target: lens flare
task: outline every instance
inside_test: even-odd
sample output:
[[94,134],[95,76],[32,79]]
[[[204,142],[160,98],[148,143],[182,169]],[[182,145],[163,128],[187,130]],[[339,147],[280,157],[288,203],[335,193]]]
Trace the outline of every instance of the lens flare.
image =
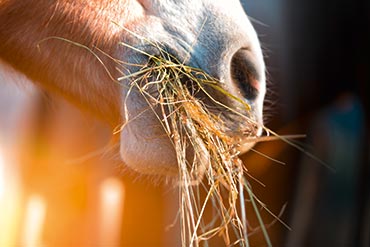
[[42,243],[42,235],[46,212],[46,208],[47,206],[45,200],[41,196],[37,195],[31,195],[27,202],[25,214],[24,228],[23,233],[22,246],[31,247],[36,246],[40,246]]
[[121,181],[115,178],[108,178],[101,183],[100,190],[101,203],[100,214],[100,222],[99,227],[100,237],[99,241],[101,245],[117,246],[119,245],[121,236],[122,217],[124,202],[124,189],[123,185]]

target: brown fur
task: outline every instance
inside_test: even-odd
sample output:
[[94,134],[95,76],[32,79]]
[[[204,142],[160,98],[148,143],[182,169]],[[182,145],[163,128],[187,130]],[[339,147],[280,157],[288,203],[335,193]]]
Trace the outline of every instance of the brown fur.
[[[60,37],[83,45],[98,53],[97,48],[113,56],[120,37],[119,26],[112,21],[121,21],[120,25],[127,24],[141,16],[142,7],[135,1],[109,0],[92,1],[28,0],[18,1],[2,0],[0,4],[0,58],[31,79],[49,90],[55,91],[70,99],[85,109],[92,111],[115,126],[120,122],[120,91],[118,86],[110,77],[100,62],[88,51],[61,40],[47,38],[54,37]],[[100,57],[111,73],[115,73],[113,62],[105,56],[100,53]],[[130,13],[126,9],[131,9]]]

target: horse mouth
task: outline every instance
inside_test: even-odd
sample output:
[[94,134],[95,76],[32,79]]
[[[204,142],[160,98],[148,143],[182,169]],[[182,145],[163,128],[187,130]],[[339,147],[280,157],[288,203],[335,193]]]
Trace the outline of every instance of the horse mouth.
[[[179,62],[172,55],[166,54],[165,58],[158,56],[151,56],[147,58],[147,62],[135,71],[134,76],[125,76],[120,79],[129,83],[129,90],[125,98],[126,103],[130,101],[137,103],[137,99],[141,98],[142,106],[131,108],[124,105],[125,120],[129,123],[120,138],[127,140],[134,140],[135,147],[126,143],[124,149],[121,142],[121,153],[128,163],[137,163],[133,166],[137,171],[147,173],[155,173],[159,170],[168,171],[173,171],[182,161],[190,165],[199,164],[199,173],[204,173],[204,168],[211,159],[210,156],[217,156],[221,152],[229,152],[232,156],[246,153],[253,145],[254,141],[261,133],[261,125],[257,119],[255,111],[251,105],[239,95],[235,95],[228,90],[223,83],[199,69],[188,66]],[[136,149],[148,150],[153,156],[152,160],[147,157],[130,154]],[[146,123],[149,117],[158,124],[152,131]],[[149,168],[146,163],[155,163],[151,161],[156,161],[158,168]],[[163,145],[173,151],[164,152]]]

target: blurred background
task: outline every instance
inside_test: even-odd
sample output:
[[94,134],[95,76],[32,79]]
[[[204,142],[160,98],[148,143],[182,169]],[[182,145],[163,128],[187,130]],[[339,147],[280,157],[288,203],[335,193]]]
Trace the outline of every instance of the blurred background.
[[276,246],[370,246],[370,156],[369,138],[370,56],[370,1],[362,0],[349,1],[339,0],[334,1],[302,0],[263,0],[259,1],[245,1],[249,15],[256,20],[255,25],[264,46],[270,81],[270,90],[266,104],[267,126],[281,134],[306,134],[307,138],[297,141],[306,150],[322,161],[322,163],[289,145],[281,143],[264,143],[255,147],[286,163],[283,167],[270,163],[259,177],[267,186],[261,190],[261,197],[266,197],[265,201],[276,213],[285,200],[287,206],[283,218],[290,226],[291,230],[280,228],[279,224],[271,228],[272,233],[279,235],[274,240]]
[[[247,0],[245,5],[262,42],[268,67],[269,89],[266,104],[266,126],[282,135],[305,134],[306,138],[293,141],[304,149],[303,151],[281,141],[260,143],[255,150],[285,163],[284,165],[272,161],[255,152],[248,153],[243,158],[249,171],[260,183],[251,181],[255,193],[273,213],[280,216],[290,229],[275,220],[273,216],[262,210],[262,214],[274,246],[302,247],[308,246],[370,247],[370,137],[369,133],[370,61],[370,2],[365,0],[346,1],[290,0]],[[177,209],[177,192],[166,185],[153,183],[128,172],[121,166],[109,143],[112,135],[106,126],[88,114],[82,113],[66,102],[30,86],[18,87],[0,70],[0,247],[17,246],[124,246],[131,247],[180,246],[177,226],[171,224],[175,221]],[[252,246],[267,246],[261,234],[251,236]],[[258,226],[257,221],[250,215],[250,226]]]

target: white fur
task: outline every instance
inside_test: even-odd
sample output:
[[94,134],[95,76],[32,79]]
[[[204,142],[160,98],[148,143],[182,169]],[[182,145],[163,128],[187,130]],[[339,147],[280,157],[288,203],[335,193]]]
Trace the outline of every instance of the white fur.
[[[146,20],[134,28],[135,32],[144,37],[158,42],[175,50],[180,58],[192,66],[199,67],[219,79],[234,94],[238,95],[238,88],[231,83],[230,70],[231,59],[234,53],[242,48],[248,49],[254,58],[256,68],[261,75],[259,79],[260,92],[256,100],[249,102],[253,106],[251,118],[262,125],[262,110],[265,88],[264,62],[258,38],[239,1],[213,0],[184,0],[180,1],[170,0],[162,1],[154,0],[152,1],[143,1],[144,7],[150,8]],[[124,88],[123,95],[127,98],[124,115],[128,116],[128,123],[121,133],[121,156],[126,164],[142,173],[155,174],[176,174],[176,157],[174,149],[155,116],[151,110],[143,111],[148,108],[140,95],[133,93],[127,97],[127,92]],[[120,53],[119,57],[140,63],[140,57],[128,57],[125,53]]]

